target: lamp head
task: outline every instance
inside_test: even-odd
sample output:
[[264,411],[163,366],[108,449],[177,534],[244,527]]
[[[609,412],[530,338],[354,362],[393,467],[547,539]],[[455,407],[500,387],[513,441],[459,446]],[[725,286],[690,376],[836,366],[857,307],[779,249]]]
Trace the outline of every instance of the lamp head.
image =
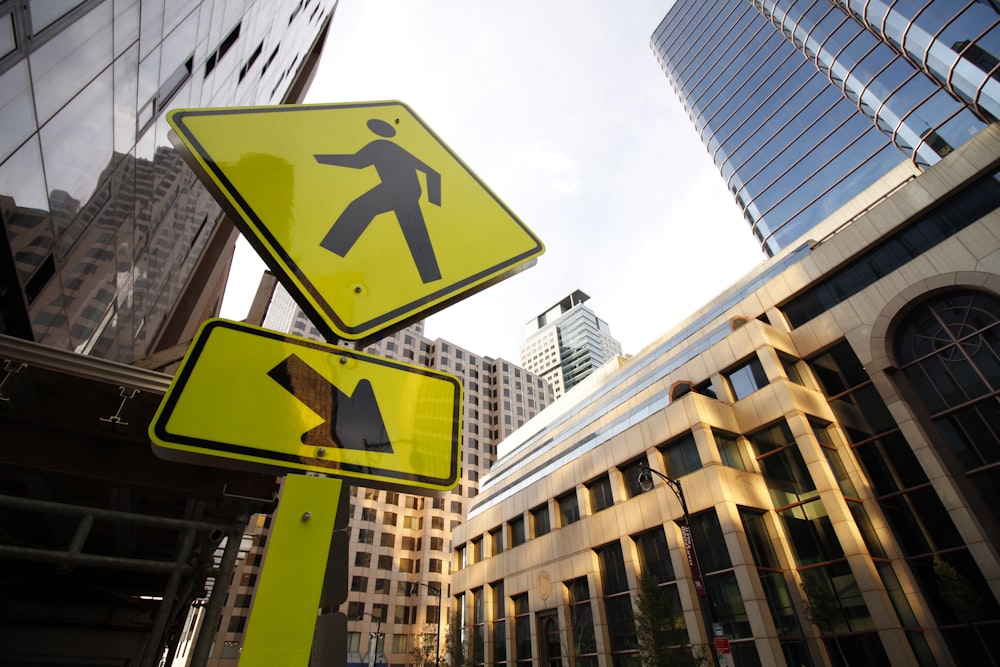
[[649,492],[653,487],[654,483],[651,475],[647,468],[641,467],[637,480],[639,485],[643,492]]

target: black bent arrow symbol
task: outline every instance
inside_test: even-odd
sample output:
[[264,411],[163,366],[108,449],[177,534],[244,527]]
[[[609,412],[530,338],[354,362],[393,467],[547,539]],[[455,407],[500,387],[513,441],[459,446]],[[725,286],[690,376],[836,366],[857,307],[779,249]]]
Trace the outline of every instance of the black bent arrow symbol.
[[423,172],[426,176],[428,201],[437,206],[441,206],[441,178],[440,174],[394,142],[387,140],[397,133],[390,124],[378,119],[370,119],[367,124],[372,132],[384,138],[372,141],[354,154],[314,154],[315,159],[322,164],[359,169],[373,166],[380,179],[380,183],[351,202],[339,216],[319,245],[344,258],[376,216],[390,211],[394,212],[421,279],[425,283],[441,279],[441,274],[420,205],[421,185],[416,172]]
[[294,353],[269,371],[267,375],[326,421],[301,435],[303,444],[319,447],[336,447],[366,451],[393,452],[370,381],[361,379],[352,395],[345,394]]

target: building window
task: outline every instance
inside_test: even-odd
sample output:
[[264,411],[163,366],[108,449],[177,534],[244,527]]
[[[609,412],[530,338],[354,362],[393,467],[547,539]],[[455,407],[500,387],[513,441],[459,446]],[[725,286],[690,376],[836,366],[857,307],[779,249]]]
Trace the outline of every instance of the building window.
[[693,433],[689,432],[659,448],[666,466],[668,476],[674,480],[701,468],[701,463]]
[[725,540],[715,508],[690,516],[690,526],[704,585],[717,621],[723,625],[726,635],[736,639],[752,637],[749,620],[728,551],[726,547]]
[[805,386],[805,382],[799,370],[798,366],[799,360],[779,352],[778,357],[784,372],[789,380],[797,384]]
[[506,615],[504,589],[503,580],[490,584],[492,606],[490,617],[491,621],[492,651],[493,667],[501,667],[506,665],[507,659],[506,634]]
[[533,537],[537,538],[550,533],[550,522],[548,505],[544,504],[531,510],[530,512],[533,530]]
[[992,513],[995,519],[1000,521],[1000,384],[1000,298],[977,291],[964,290],[936,295],[915,307],[900,323],[895,342],[897,362],[938,432],[934,434],[943,449],[952,452],[960,470],[978,490],[984,502],[971,503]]
[[395,546],[395,534],[387,532],[381,535],[380,540],[380,546],[385,547],[389,547],[391,548]]
[[519,517],[509,521],[510,540],[511,548],[516,547],[522,544],[526,541],[525,528],[523,517]]
[[491,555],[496,555],[503,552],[503,542],[502,535],[503,531],[499,526],[490,531],[489,532],[489,536]]
[[[394,622],[398,624],[409,624],[416,621],[416,609],[417,608],[403,605],[396,605],[394,609]],[[401,635],[405,637],[407,635]]]
[[515,659],[519,667],[532,667],[532,646],[528,600],[527,592],[510,597],[513,609]]
[[1000,201],[995,173],[970,184],[959,194],[941,202],[921,217],[853,259],[848,264],[819,281],[814,282],[811,287],[780,306],[791,326],[796,328],[852,296],[976,221],[997,208]]
[[610,479],[608,475],[604,475],[587,484],[586,486],[590,500],[591,512],[596,513],[613,505],[613,499],[611,489]]
[[471,650],[471,665],[475,667],[483,665],[485,661],[485,639],[486,629],[485,602],[484,587],[471,590],[472,604]]
[[673,627],[669,629],[669,636],[664,638],[663,646],[677,646],[689,643],[675,575],[663,529],[659,527],[633,537],[638,555],[643,577],[652,577],[669,603],[673,613]]
[[626,490],[627,497],[631,498],[640,495],[644,492],[639,483],[640,466],[645,466],[647,463],[645,456],[643,456],[619,467],[620,472],[624,481]]
[[373,542],[375,531],[368,529],[358,529],[358,535],[357,542],[361,544],[373,544]]
[[359,552],[355,556],[355,566],[357,567],[366,568],[370,567],[371,559],[371,553]]
[[710,379],[697,384],[693,386],[693,391],[701,395],[714,399],[718,399],[718,392]]
[[367,521],[374,522],[376,519],[376,510],[373,508],[366,507],[362,508],[361,519],[363,521]]
[[390,594],[391,588],[391,580],[384,578],[377,578],[375,584],[374,592],[377,594]]
[[352,601],[348,603],[348,608],[347,615],[350,620],[360,620],[364,617],[365,611],[365,602]]
[[735,400],[740,400],[762,388],[768,384],[768,379],[758,358],[755,354],[754,356],[735,368],[723,374],[731,389]]
[[741,445],[737,436],[712,429],[713,435],[719,451],[720,457],[724,465],[743,471],[747,471],[748,469]]
[[575,489],[555,499],[559,507],[560,526],[567,526],[579,520],[580,516],[577,493]]
[[[977,591],[989,590],[986,581],[942,502],[854,352],[845,340],[807,361],[840,424],[896,539],[939,624],[951,626],[941,630],[958,664],[977,662],[977,656],[989,654],[988,642],[982,634],[959,622],[960,613],[940,599],[939,584],[934,565],[936,557],[951,567]],[[984,602],[995,610],[995,600],[989,595]],[[996,619],[996,610],[986,615]]]
[[796,443],[786,422],[782,421],[747,436],[757,456],[757,461],[776,507],[786,506],[815,495],[816,488]]
[[662,527],[652,530],[634,537],[643,574],[653,576],[659,584],[674,581],[675,577],[669,552]]
[[377,565],[378,569],[383,570],[392,570],[392,556],[388,555],[382,555],[378,557]]
[[620,542],[616,541],[594,550],[598,557],[603,593],[603,599],[613,666],[618,667],[625,667],[636,654],[636,632],[627,576]]
[[[801,637],[803,633],[792,602],[793,598],[773,545],[773,541],[765,524],[765,515],[760,511],[740,507],[740,515],[744,529],[772,617],[786,655],[790,652],[785,646],[789,641],[784,637]],[[797,648],[801,642],[794,642]]]
[[351,590],[357,592],[367,592],[368,584],[368,578],[363,576],[352,576]]
[[477,563],[483,560],[483,539],[481,537],[470,540],[471,550],[471,563]]
[[570,628],[570,636],[572,643],[572,654],[575,658],[575,667],[597,667],[598,661],[596,642],[589,588],[586,576],[566,582],[567,595],[569,606]]

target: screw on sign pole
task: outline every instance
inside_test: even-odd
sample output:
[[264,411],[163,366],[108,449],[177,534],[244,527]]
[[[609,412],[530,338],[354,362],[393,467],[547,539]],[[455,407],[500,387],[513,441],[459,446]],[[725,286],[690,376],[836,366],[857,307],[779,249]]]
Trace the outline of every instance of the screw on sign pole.
[[306,667],[309,662],[331,540],[343,483],[341,479],[289,474],[285,479],[266,556],[254,598],[239,664],[240,667]]

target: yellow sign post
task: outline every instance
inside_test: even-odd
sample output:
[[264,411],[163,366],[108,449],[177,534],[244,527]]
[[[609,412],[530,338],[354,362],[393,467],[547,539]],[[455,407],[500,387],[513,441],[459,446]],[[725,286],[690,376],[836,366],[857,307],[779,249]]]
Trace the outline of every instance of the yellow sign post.
[[353,479],[369,486],[440,491],[452,488],[459,480],[461,424],[461,385],[457,378],[440,372],[216,318],[203,324],[150,425],[150,435],[161,456],[200,463],[235,464],[317,472]]
[[306,666],[309,661],[321,592],[340,494],[342,480],[287,474],[279,502],[263,570],[256,589],[239,663],[240,667]]
[[176,133],[175,144],[294,297],[328,338],[361,339],[440,309],[530,265],[544,250],[543,244],[410,108],[399,102],[177,110],[167,116]]

